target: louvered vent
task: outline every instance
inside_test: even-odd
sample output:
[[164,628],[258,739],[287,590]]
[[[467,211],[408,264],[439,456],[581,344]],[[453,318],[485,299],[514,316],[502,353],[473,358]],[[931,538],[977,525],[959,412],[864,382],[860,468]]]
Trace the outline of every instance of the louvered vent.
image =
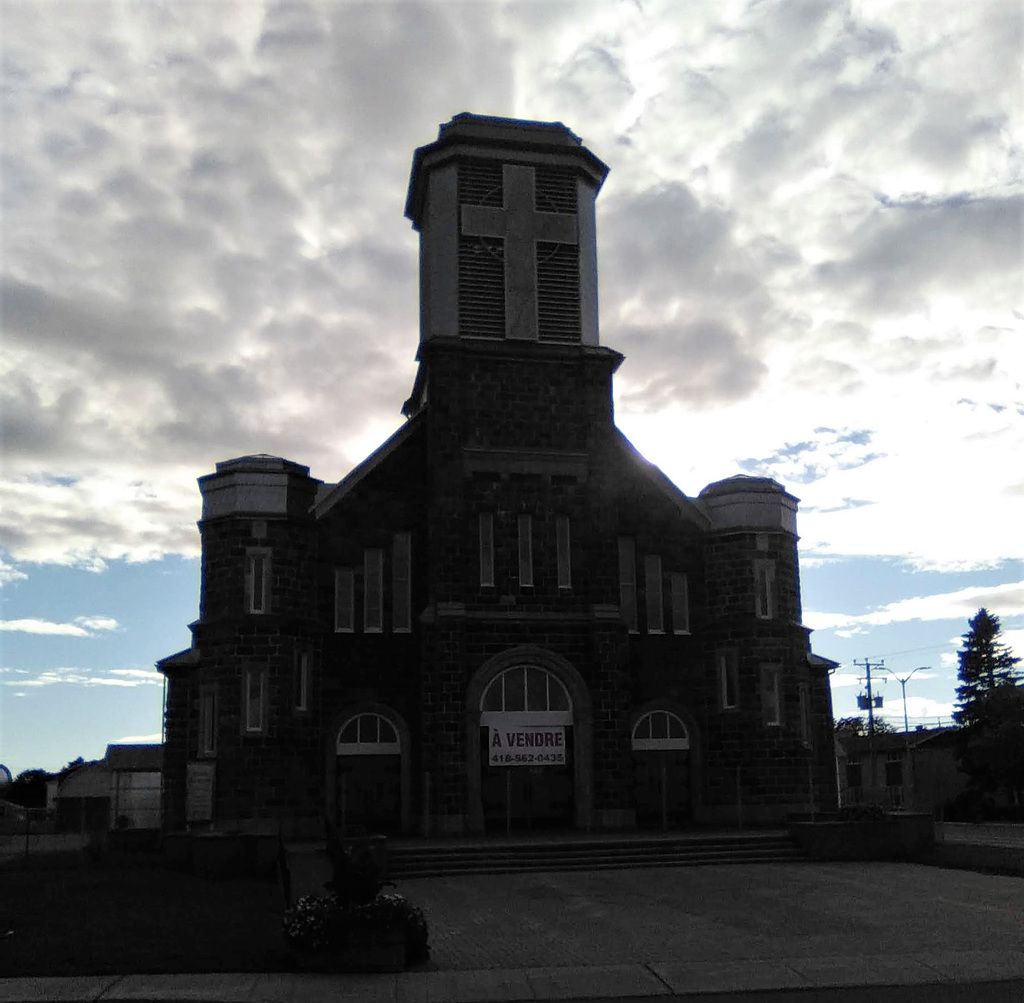
[[579,283],[579,245],[538,243],[537,282],[539,337],[541,341],[579,342],[581,329]]
[[[500,238],[465,236],[460,233],[459,242],[458,276],[459,330],[462,337],[505,338],[504,269],[503,242]],[[460,205],[466,204],[501,207],[503,203],[502,166],[501,162],[461,162],[458,171],[458,200]]]
[[570,170],[551,167],[537,167],[535,173],[536,208],[540,211],[577,214],[577,191],[575,175]]
[[[581,327],[580,308],[579,245],[540,243],[537,249],[538,309],[539,337],[542,341],[579,342]],[[539,211],[577,214],[577,187],[575,175],[571,171],[548,167],[538,167],[536,171],[536,207]]]

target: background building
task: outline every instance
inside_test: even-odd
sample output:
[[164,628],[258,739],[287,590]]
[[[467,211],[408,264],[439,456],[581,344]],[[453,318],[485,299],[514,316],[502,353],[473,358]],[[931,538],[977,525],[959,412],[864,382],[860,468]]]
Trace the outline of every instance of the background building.
[[801,617],[795,498],[770,479],[737,477],[714,483],[691,499],[638,454],[613,423],[612,378],[623,356],[598,341],[595,205],[607,168],[563,125],[459,115],[414,156],[406,212],[421,236],[421,322],[418,376],[403,409],[407,424],[342,480],[325,485],[297,463],[264,454],[228,460],[202,479],[202,595],[191,648],[158,663],[167,678],[164,826],[277,826],[294,836],[320,834],[324,817],[348,830],[455,832],[554,827],[611,828],[728,821],[770,822],[798,809],[835,807],[836,779],[827,660],[812,655]]

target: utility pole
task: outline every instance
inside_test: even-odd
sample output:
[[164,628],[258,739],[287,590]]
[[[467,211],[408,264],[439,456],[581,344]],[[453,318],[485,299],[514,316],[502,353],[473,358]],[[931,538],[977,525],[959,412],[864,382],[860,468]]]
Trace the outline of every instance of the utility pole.
[[[868,714],[868,738],[869,786],[870,796],[872,803],[877,802],[876,786],[876,767],[874,749],[874,736],[875,732],[874,715],[874,708],[875,702],[872,691],[871,676],[872,668],[884,668],[884,662],[880,660],[873,666],[869,659],[864,659],[862,663],[854,662],[855,666],[863,667],[865,671],[867,692],[866,699]],[[863,707],[864,699],[862,695],[858,700],[859,706]]]
[[867,693],[868,727],[869,737],[873,737],[875,729],[874,722],[874,700],[872,690],[871,672],[872,668],[880,669],[884,667],[884,660],[880,660],[873,665],[869,659],[865,659],[861,662],[854,661],[854,666],[863,667],[865,671]]

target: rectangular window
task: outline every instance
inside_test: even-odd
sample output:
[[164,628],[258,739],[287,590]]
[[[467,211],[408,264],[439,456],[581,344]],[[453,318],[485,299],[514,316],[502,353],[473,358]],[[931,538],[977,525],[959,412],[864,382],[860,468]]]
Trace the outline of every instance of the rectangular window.
[[755,606],[756,616],[761,619],[772,619],[775,615],[775,572],[774,561],[756,561],[754,566],[755,574]]
[[812,745],[812,735],[810,715],[810,698],[809,687],[807,683],[801,682],[799,687],[800,738],[804,746],[809,747]]
[[364,631],[368,633],[378,633],[382,631],[383,601],[383,551],[379,549],[366,549],[364,553]]
[[198,737],[198,745],[197,752],[200,757],[215,756],[217,727],[216,714],[216,693],[215,688],[207,686],[202,688],[200,692]]
[[529,514],[519,514],[518,520],[519,587],[533,587],[532,518]]
[[393,538],[392,559],[392,591],[393,609],[392,630],[398,633],[407,633],[411,631],[411,533],[396,533]]
[[720,708],[725,710],[738,708],[739,702],[738,653],[731,649],[717,653],[717,670]]
[[781,674],[778,666],[761,666],[762,707],[764,724],[768,726],[781,726]]
[[859,790],[863,785],[863,774],[862,765],[859,759],[848,759],[846,769],[847,787],[851,790]]
[[354,632],[354,570],[350,568],[336,568],[335,573],[335,632]]
[[688,576],[684,573],[672,573],[670,579],[672,611],[672,625],[674,634],[690,634],[688,583]]
[[622,619],[626,623],[630,633],[636,633],[638,629],[636,593],[635,541],[628,537],[619,537],[618,542],[620,609]]
[[480,587],[493,587],[495,583],[494,569],[493,513],[479,513],[479,561]]
[[647,628],[648,633],[663,633],[663,603],[662,570],[661,558],[657,555],[645,555],[644,561]]
[[305,712],[309,710],[309,654],[305,652],[297,652],[295,657],[294,702],[296,712]]
[[246,612],[258,614],[268,613],[270,608],[270,552],[266,550],[250,550],[247,554],[247,559],[245,583],[246,595]]
[[886,784],[887,787],[900,787],[903,783],[903,753],[897,750],[890,750],[887,754],[887,759],[885,768]]
[[246,734],[261,733],[265,730],[266,708],[266,675],[265,670],[258,668],[246,668],[243,677],[243,727]]
[[557,584],[560,589],[571,589],[570,528],[569,516],[558,516],[556,520],[557,566]]

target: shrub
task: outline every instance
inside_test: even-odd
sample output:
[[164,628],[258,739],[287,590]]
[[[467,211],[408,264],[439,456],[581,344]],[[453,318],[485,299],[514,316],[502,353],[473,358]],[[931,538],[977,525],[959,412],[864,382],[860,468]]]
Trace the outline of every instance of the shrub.
[[397,893],[380,893],[373,901],[357,904],[343,902],[335,893],[320,896],[304,896],[285,912],[283,923],[285,940],[289,947],[300,952],[342,951],[355,937],[366,935],[383,937],[394,931],[402,931],[404,938],[406,964],[415,964],[429,959],[428,924],[422,910]]

